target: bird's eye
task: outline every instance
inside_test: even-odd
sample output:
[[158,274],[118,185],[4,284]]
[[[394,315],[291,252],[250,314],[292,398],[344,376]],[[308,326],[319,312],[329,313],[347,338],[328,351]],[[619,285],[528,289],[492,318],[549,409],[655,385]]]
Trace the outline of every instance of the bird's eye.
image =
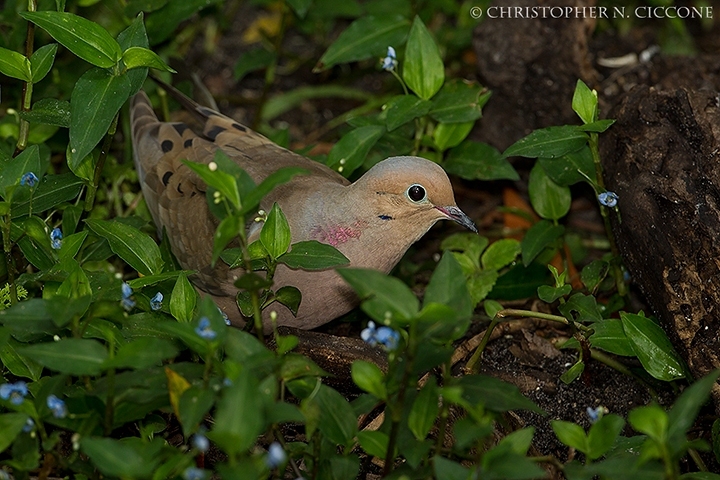
[[414,202],[420,202],[426,199],[427,195],[425,189],[421,185],[417,184],[412,184],[408,189],[406,193],[409,199]]

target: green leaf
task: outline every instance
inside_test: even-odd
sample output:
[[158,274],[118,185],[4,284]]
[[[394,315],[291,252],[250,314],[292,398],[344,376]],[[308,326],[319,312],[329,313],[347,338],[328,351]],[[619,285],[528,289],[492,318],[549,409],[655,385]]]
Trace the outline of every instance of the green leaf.
[[297,242],[291,245],[291,250],[281,255],[277,258],[277,263],[282,263],[293,269],[316,270],[321,270],[349,264],[349,260],[341,252],[331,245],[324,244],[314,240]]
[[[177,29],[181,22],[187,20],[197,12],[212,5],[221,3],[221,0],[184,0],[182,1],[167,1],[162,8],[155,10],[148,17],[146,23],[151,45],[155,45],[162,42],[170,37]],[[142,6],[138,10],[144,10]]]
[[152,275],[161,273],[163,264],[159,247],[148,235],[129,225],[115,221],[89,219],[85,222],[91,230],[100,237],[107,239],[112,250],[116,254],[142,275]]
[[105,476],[133,478],[144,478],[149,476],[156,464],[160,462],[160,457],[150,461],[134,448],[132,444],[110,438],[85,436],[80,439],[80,450],[91,459],[93,463]]
[[4,451],[14,442],[16,437],[21,433],[29,417],[24,413],[6,413],[0,415],[0,453]]
[[539,163],[536,163],[530,173],[528,187],[531,203],[536,212],[543,218],[551,220],[557,220],[565,216],[569,211],[572,199],[571,193],[569,187],[560,186],[551,179]]
[[[329,376],[330,374],[326,372],[310,359],[303,355],[292,353],[287,353],[282,358],[279,371],[280,378],[285,382],[299,378]],[[285,336],[284,339],[288,339],[295,344],[292,348],[297,345],[298,339],[294,336]]]
[[172,73],[178,73],[170,67],[155,53],[147,48],[135,46],[127,48],[123,53],[122,58],[127,68],[130,69],[142,67],[152,68]]
[[451,149],[443,166],[447,172],[468,180],[498,180],[503,179],[518,180],[519,176],[510,163],[493,147],[484,143],[466,140],[456,147]]
[[560,379],[564,383],[568,385],[577,379],[583,372],[585,368],[585,362],[580,358],[574,365],[561,375]]
[[105,29],[96,23],[68,12],[40,11],[42,12],[20,12],[20,16],[34,23],[45,30],[56,40],[67,48],[77,56],[98,67],[105,68],[113,67],[122,58],[122,52],[119,44]]
[[472,129],[475,121],[467,121],[469,122],[449,123],[439,123],[433,132],[433,139],[438,149],[442,151],[458,145],[465,139]]
[[[76,198],[85,183],[70,172],[65,174],[53,175],[43,177],[32,196],[13,204],[11,215],[14,219],[29,214],[30,210],[30,203],[32,200],[32,212],[43,212],[58,205],[63,202]],[[17,199],[19,200],[20,195],[16,195]],[[34,146],[29,147],[31,150]]]
[[541,220],[532,226],[526,233],[521,242],[522,256],[523,263],[526,267],[547,247],[554,243],[564,232],[564,227],[561,225],[553,225],[553,223],[547,220]]
[[472,314],[474,305],[468,291],[462,269],[451,252],[445,251],[432,276],[426,290],[423,305],[427,306],[431,303],[437,303],[449,306],[455,311],[459,319],[468,319]]
[[375,457],[383,459],[385,458],[388,446],[389,438],[385,432],[364,430],[357,433],[357,437],[360,445],[366,453]]
[[2,175],[0,175],[0,195],[5,199],[9,201],[13,191],[12,187],[19,185],[22,176],[28,172],[34,172],[39,178],[44,172],[40,171],[41,159],[40,161],[39,147],[36,145],[31,145],[15,158],[4,162],[0,160],[0,166],[2,170]]
[[212,266],[214,266],[229,243],[237,238],[239,234],[243,231],[245,224],[243,219],[239,215],[229,214],[220,223],[214,232],[213,239]]
[[351,375],[355,384],[363,390],[373,395],[381,400],[387,400],[387,390],[385,384],[385,376],[377,365],[362,360],[358,360],[352,363],[351,370]]
[[591,291],[597,288],[607,275],[609,271],[609,263],[603,260],[593,260],[592,262],[584,267],[581,272],[581,280],[586,287]]
[[432,107],[429,113],[432,118],[437,121],[443,123],[472,122],[482,117],[482,108],[487,102],[491,96],[491,92],[476,83],[458,82],[448,82],[440,91],[436,97],[432,100]]
[[668,414],[669,419],[668,434],[668,443],[677,445],[684,441],[687,431],[692,427],[701,408],[707,401],[711,391],[720,375],[720,370],[717,369],[694,383],[684,390],[671,409]]
[[569,186],[588,179],[596,179],[596,174],[595,167],[590,149],[587,145],[578,150],[555,158],[538,157],[538,161],[549,177],[557,184],[563,186]]
[[405,124],[415,119],[426,115],[430,110],[432,104],[427,100],[422,99],[412,95],[399,95],[392,98],[386,105],[385,112],[386,118],[385,118],[387,130],[392,131]]
[[329,153],[326,163],[328,167],[333,168],[347,177],[363,163],[370,150],[385,132],[385,127],[376,125],[370,125],[357,128],[344,135],[333,147]]
[[114,76],[104,69],[93,68],[81,76],[76,83],[71,96],[71,121],[70,125],[69,166],[74,171],[79,168],[85,158],[106,134],[119,110],[129,97],[131,90],[131,85],[129,79],[126,75]]
[[145,337],[139,337],[121,346],[116,353],[114,358],[110,359],[105,363],[104,368],[124,368],[143,369],[157,366],[164,360],[175,357],[178,353],[178,349],[171,341],[159,338]]
[[108,355],[106,348],[96,340],[86,339],[66,338],[56,342],[36,344],[19,349],[19,352],[25,355],[52,370],[73,375],[98,375],[102,370]]
[[38,83],[45,77],[52,67],[58,47],[57,44],[48,44],[37,49],[30,58],[30,60],[32,71],[32,83]]
[[248,73],[265,68],[272,64],[276,58],[276,54],[262,47],[253,49],[241,54],[234,67],[233,71],[235,81],[240,82]]
[[[241,201],[237,183],[235,177],[229,173],[227,173],[218,168],[212,171],[209,165],[201,164],[183,160],[184,164],[200,176],[203,181],[218,191],[239,211],[241,207]],[[224,155],[219,149],[215,156],[215,165],[221,165],[220,157]]]
[[350,445],[354,437],[357,433],[357,419],[350,405],[345,398],[335,390],[325,385],[320,385],[313,400],[320,409],[320,419],[319,428],[329,441],[336,445]]
[[24,345],[12,338],[10,338],[0,349],[0,361],[9,372],[16,376],[21,377],[29,378],[34,381],[38,381],[41,377],[43,370],[43,366],[38,363],[19,353],[17,349]]
[[247,369],[243,369],[230,387],[225,388],[220,399],[217,404],[215,415],[215,423],[212,431],[208,433],[208,437],[216,443],[228,454],[233,455],[246,451],[255,444],[258,435],[262,433],[265,422],[263,411],[262,397],[258,393],[259,384],[256,378]]
[[201,388],[196,386],[192,386],[182,393],[179,404],[178,413],[178,419],[183,427],[183,431],[186,436],[195,431],[198,425],[203,419],[215,402],[215,393],[209,388]]
[[63,238],[61,247],[59,253],[59,258],[62,260],[68,258],[72,259],[76,256],[88,235],[88,231],[84,231],[69,235]]
[[504,157],[519,156],[533,158],[541,157],[548,158],[555,158],[580,149],[588,142],[588,135],[575,126],[565,125],[567,126],[557,126],[536,130],[524,138],[519,140],[509,147],[503,154]]
[[608,414],[601,418],[592,425],[588,433],[588,445],[589,449],[586,453],[588,457],[593,460],[597,459],[605,455],[615,443],[625,424],[625,420],[620,416],[613,414]]
[[469,469],[458,463],[437,455],[438,456],[433,457],[433,466],[435,478],[438,480],[467,480],[473,477]]
[[291,234],[288,222],[277,203],[274,203],[269,213],[260,233],[260,241],[272,259],[275,260],[288,251],[291,241]]
[[399,279],[385,275],[375,270],[354,268],[344,268],[336,270],[340,275],[357,293],[360,298],[364,300],[363,306],[382,316],[375,319],[380,321],[384,319],[386,312],[404,319],[409,319],[417,315],[419,308],[419,303],[417,298],[409,288],[403,283]]
[[275,292],[275,300],[285,306],[296,316],[302,299],[300,290],[293,286],[283,286]]
[[669,381],[685,377],[687,369],[675,350],[662,328],[650,319],[640,315],[620,312],[624,332],[631,343],[638,358],[647,372],[654,377],[660,380]]
[[404,79],[408,87],[414,91],[420,98],[428,100],[438,92],[443,84],[445,77],[444,66],[437,46],[430,33],[420,18],[416,16],[411,27],[406,46],[404,63],[402,71]]
[[579,130],[587,132],[596,133],[601,133],[607,130],[611,126],[615,123],[615,120],[609,119],[601,120],[586,124],[578,127]]
[[572,101],[572,108],[578,115],[585,124],[589,124],[597,120],[597,112],[598,102],[597,95],[591,91],[587,85],[582,80],[578,79],[576,85]]
[[50,98],[46,98],[38,101],[34,104],[32,110],[19,112],[21,117],[28,122],[38,124],[53,125],[66,128],[70,127],[70,102]]
[[427,435],[434,424],[439,412],[439,402],[438,391],[435,379],[429,376],[429,380],[422,388],[415,399],[411,408],[408,419],[408,427],[417,440],[424,440]]
[[594,332],[589,338],[591,346],[617,355],[626,356],[635,356],[635,352],[623,329],[621,320],[617,319],[606,319],[592,324]]
[[[587,322],[585,321],[596,322],[602,321],[602,316],[597,305],[595,297],[591,295],[587,295],[580,293],[576,293],[568,299],[568,301],[558,307],[559,311],[570,321]],[[572,312],[576,312],[577,316],[573,317]]]
[[31,63],[25,56],[15,51],[0,47],[0,73],[10,77],[22,80],[26,82],[32,82]]
[[649,406],[637,407],[630,411],[628,415],[628,421],[633,429],[648,436],[652,439],[660,443],[665,443],[667,439],[667,433],[669,421],[668,414],[659,406],[654,404]]
[[545,416],[545,412],[522,394],[518,388],[514,385],[492,377],[484,375],[467,375],[459,379],[458,385],[462,387],[462,397],[472,405],[483,405],[489,410],[495,412],[503,412],[520,409],[528,410]]
[[546,285],[541,285],[538,289],[538,297],[543,301],[549,303],[553,302],[559,298],[568,295],[572,291],[572,287],[570,284],[566,284],[560,287],[553,287]]
[[570,422],[558,420],[553,420],[551,423],[551,427],[560,441],[565,445],[575,449],[583,453],[587,453],[589,450],[589,446],[588,439],[584,430],[577,424]]
[[[117,40],[122,50],[124,51],[131,47],[141,47],[148,48],[149,46],[142,11],[136,15],[132,23],[124,30],[117,35]],[[130,79],[131,89],[131,95],[135,94],[141,89],[148,73],[148,68],[137,68],[129,71],[124,74]]]
[[388,46],[399,45],[404,41],[408,33],[409,22],[406,18],[399,16],[378,17],[372,16],[364,16],[354,21],[337,39],[322,56],[313,70],[315,72],[321,71],[340,63],[345,63],[375,57],[383,56],[386,52]]
[[493,270],[499,270],[512,263],[521,252],[520,242],[514,239],[501,239],[491,244],[482,255],[481,260],[483,268]]

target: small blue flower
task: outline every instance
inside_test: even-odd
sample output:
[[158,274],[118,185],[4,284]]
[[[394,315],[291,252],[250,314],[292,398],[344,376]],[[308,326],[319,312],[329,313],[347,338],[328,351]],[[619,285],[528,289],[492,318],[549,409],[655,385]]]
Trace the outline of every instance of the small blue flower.
[[160,310],[162,308],[162,304],[164,296],[161,292],[157,292],[155,296],[151,299],[150,304],[151,309],[154,311]]
[[64,418],[68,415],[68,410],[65,402],[56,396],[52,394],[47,397],[46,403],[48,407],[52,412],[55,418]]
[[51,247],[56,250],[61,249],[63,236],[61,229],[56,227],[50,232]]
[[209,448],[209,441],[207,437],[201,433],[196,433],[192,438],[192,443],[193,447],[201,452],[206,452]]
[[217,334],[215,331],[210,328],[210,320],[206,317],[201,317],[199,321],[198,327],[196,327],[195,332],[202,338],[208,340],[212,340],[216,338]]
[[233,384],[232,380],[226,377],[226,378],[223,379],[223,386],[227,387],[231,387]]
[[133,292],[133,291],[129,284],[125,282],[122,283],[121,290],[122,293],[121,306],[128,312],[134,308],[136,304],[134,300],[130,298]]
[[382,68],[387,71],[393,71],[397,65],[396,53],[393,47],[388,46],[386,58],[383,58]]
[[203,480],[206,474],[205,470],[194,467],[188,467],[182,474],[182,478],[185,480]]
[[382,345],[386,350],[391,351],[397,348],[400,338],[399,333],[389,327],[383,326],[377,328],[373,321],[368,322],[368,327],[361,332],[361,338],[371,346]]
[[603,205],[612,208],[616,206],[620,197],[616,193],[609,191],[598,194],[598,201]]
[[122,287],[121,285],[121,290],[123,298],[128,298],[132,295],[133,291],[129,284],[127,282],[123,282]]
[[591,423],[595,423],[601,418],[602,418],[605,413],[607,413],[607,409],[603,406],[599,406],[594,409],[588,406],[586,409],[586,412],[589,418]]
[[0,385],[0,397],[4,400],[9,400],[12,404],[17,405],[22,405],[24,398],[28,392],[27,385],[24,381],[19,381],[13,384],[9,384],[7,383]]
[[34,187],[37,183],[39,180],[37,176],[32,172],[28,172],[24,174],[23,174],[20,181],[20,185],[25,186]]
[[27,433],[31,432],[34,428],[35,425],[33,420],[32,418],[28,418],[25,425],[22,430],[22,432]]
[[281,465],[287,459],[287,455],[282,447],[279,442],[273,442],[268,449],[268,454],[265,460],[267,466],[272,469],[277,467]]
[[376,326],[373,321],[369,321],[367,327],[361,331],[361,339],[367,343],[371,344],[373,346],[375,345],[374,340],[376,333]]

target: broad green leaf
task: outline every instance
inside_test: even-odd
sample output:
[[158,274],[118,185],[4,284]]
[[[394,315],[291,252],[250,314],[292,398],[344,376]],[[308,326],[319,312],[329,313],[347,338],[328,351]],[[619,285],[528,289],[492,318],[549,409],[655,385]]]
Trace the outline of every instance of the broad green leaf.
[[301,19],[305,17],[309,8],[312,4],[314,0],[287,0],[288,5],[290,5],[293,10],[297,15]]
[[615,123],[615,120],[609,119],[604,120],[600,120],[587,124],[578,127],[579,130],[592,133],[601,133],[607,130],[611,126]]
[[532,226],[526,233],[521,242],[523,264],[527,266],[547,247],[554,243],[564,232],[564,227],[561,225],[553,225],[553,223],[547,220],[541,220]]
[[158,55],[147,48],[134,46],[127,49],[123,52],[122,58],[127,68],[130,69],[144,67],[152,68],[172,73],[178,73],[166,64]]
[[565,216],[569,211],[572,199],[571,193],[569,187],[559,185],[550,178],[540,164],[536,163],[530,173],[528,187],[531,203],[536,212],[543,218],[551,220],[557,220]]
[[184,323],[188,323],[192,320],[195,307],[197,303],[197,293],[194,288],[189,282],[185,273],[181,273],[177,279],[171,295],[170,304],[170,314],[180,322]]
[[692,427],[699,412],[701,407],[707,402],[711,391],[720,375],[720,370],[716,370],[696,381],[684,390],[671,409],[668,414],[669,419],[668,434],[669,443],[676,445],[680,444],[684,440],[688,430]]
[[85,221],[93,232],[103,238],[107,239],[112,250],[116,254],[142,275],[151,275],[158,274],[162,271],[163,263],[159,248],[155,242],[146,234],[131,226],[115,221],[109,221],[93,219],[89,219]]
[[63,202],[76,198],[84,184],[84,182],[71,173],[65,173],[57,175],[51,175],[43,177],[33,193],[32,198],[28,196],[26,200],[20,200],[21,196],[16,194],[17,203],[13,203],[11,214],[14,219],[29,214],[30,210],[30,203],[32,200],[32,212],[43,212],[58,205]]
[[234,176],[224,171],[216,166],[220,164],[218,156],[224,155],[218,150],[215,157],[215,169],[211,169],[209,165],[201,164],[185,160],[182,160],[184,164],[200,176],[203,181],[218,191],[239,211],[241,207],[241,200],[237,182]]
[[487,103],[492,93],[476,83],[456,82],[451,82],[446,84],[432,101],[432,107],[429,113],[432,118],[437,121],[443,123],[473,122],[482,116],[482,107]]
[[576,85],[572,101],[572,108],[578,115],[585,124],[589,124],[597,120],[598,106],[598,101],[597,94],[590,90],[589,88],[582,80],[578,79]]
[[[286,382],[291,380],[310,376],[311,377],[329,376],[330,374],[325,371],[314,362],[306,356],[294,353],[286,353],[282,358],[279,370],[279,374],[281,379]],[[289,339],[297,345],[298,337],[290,336],[285,336],[284,339]]]
[[628,421],[632,427],[638,432],[646,435],[652,439],[664,444],[667,440],[667,434],[669,422],[669,418],[666,412],[658,405],[653,404],[647,406],[637,407],[630,411],[628,415]]
[[588,181],[588,179],[596,179],[596,174],[595,167],[589,146],[587,145],[578,150],[555,158],[538,157],[538,161],[549,177],[556,183],[562,186],[569,186],[582,181]]
[[440,90],[445,78],[444,65],[437,46],[430,33],[420,18],[416,16],[411,27],[406,47],[402,73],[407,86],[415,92],[422,99],[429,100]]
[[511,264],[521,252],[520,242],[514,239],[501,239],[491,244],[482,255],[481,260],[483,268],[493,270],[499,270]]
[[0,415],[0,453],[6,450],[14,441],[24,428],[28,418],[28,415],[24,413],[6,413]]
[[375,270],[354,268],[343,268],[337,270],[341,277],[352,286],[360,298],[364,300],[363,305],[369,304],[373,311],[382,315],[378,320],[384,319],[386,312],[399,316],[404,319],[409,319],[417,315],[419,308],[419,303],[417,298],[409,288],[403,283],[399,279],[385,275]]
[[594,260],[583,268],[581,272],[581,279],[584,285],[592,292],[605,278],[609,270],[609,263],[603,260]]
[[216,443],[228,454],[233,455],[246,451],[255,444],[258,435],[262,433],[265,422],[263,411],[262,397],[258,393],[259,383],[249,370],[243,369],[230,387],[225,388],[219,401],[214,415],[215,423],[212,431],[208,433],[208,437]]
[[37,177],[41,177],[44,172],[40,172],[41,164],[39,149],[38,145],[31,145],[15,158],[5,161],[0,160],[0,168],[3,172],[0,176],[0,194],[5,200],[9,200],[15,186],[19,185],[21,179],[24,174],[30,172],[35,173]]
[[175,357],[178,353],[178,349],[171,341],[159,338],[145,337],[139,337],[121,346],[113,358],[108,360],[105,364],[103,368],[124,368],[143,369],[159,365],[164,360]]
[[243,232],[245,225],[243,218],[238,215],[230,214],[220,221],[220,223],[214,232],[213,239],[212,266],[214,266],[229,243],[237,238]]
[[34,344],[20,349],[19,352],[37,362],[52,370],[73,375],[98,375],[102,370],[108,355],[106,348],[96,340],[86,339],[66,338],[56,342]]
[[59,257],[61,260],[67,258],[74,258],[79,251],[88,234],[88,231],[84,231],[69,235],[63,238],[61,247],[59,253]]
[[80,439],[80,450],[91,459],[93,463],[105,476],[131,478],[144,478],[149,476],[156,464],[160,462],[160,457],[149,461],[136,448],[120,440],[108,438],[85,436]]
[[385,376],[377,365],[361,360],[356,360],[351,367],[351,375],[355,384],[365,391],[373,395],[381,400],[387,400],[387,390],[385,384]]
[[[221,0],[190,0],[176,1],[168,0],[164,5],[147,16],[146,25],[151,45],[155,45],[160,43],[169,38],[177,29],[181,22],[189,19],[197,12],[212,5],[221,3]],[[137,10],[144,10],[143,6]]]
[[357,437],[360,445],[367,454],[383,459],[385,458],[388,446],[389,439],[388,434],[378,431],[363,430],[363,431],[358,432]]
[[426,115],[430,110],[432,104],[428,100],[424,100],[413,95],[399,95],[391,99],[386,105],[385,111],[386,119],[386,126],[388,131],[392,131],[416,118]]
[[20,16],[34,23],[45,30],[56,40],[82,59],[98,67],[105,68],[113,67],[122,58],[122,52],[119,44],[105,29],[96,23],[71,13],[65,12],[42,11],[40,12],[21,12]]
[[[149,46],[142,12],[139,12],[131,24],[124,30],[118,34],[117,41],[123,51],[133,47],[141,47],[148,48]],[[131,86],[131,95],[135,94],[141,89],[148,73],[148,68],[137,68],[124,73],[129,78]],[[129,18],[134,15],[128,15]]]
[[45,77],[52,67],[58,47],[57,44],[48,44],[37,49],[30,58],[30,60],[32,71],[32,83],[38,83]]
[[510,163],[493,147],[484,143],[466,140],[458,146],[451,149],[444,165],[447,172],[468,180],[496,180],[503,179],[518,180],[519,176]]
[[620,312],[624,332],[631,343],[638,358],[647,372],[654,377],[661,380],[669,381],[685,377],[687,369],[683,362],[675,351],[669,339],[661,327],[650,319],[640,315]]
[[503,445],[499,445],[485,453],[481,460],[482,467],[483,472],[487,472],[487,478],[500,478],[510,480],[532,480],[543,478],[547,473],[532,460],[524,455],[517,454],[507,446]]
[[24,345],[12,338],[10,338],[0,349],[0,361],[7,370],[15,376],[27,378],[36,381],[40,379],[44,366],[19,353],[17,349]]
[[131,90],[130,79],[125,75],[114,76],[105,69],[93,68],[81,76],[76,83],[71,96],[71,117],[69,150],[70,154],[69,165],[73,171],[79,167],[81,163],[106,134],[119,110],[129,97]]
[[275,61],[276,54],[262,47],[253,49],[241,54],[234,67],[233,71],[235,80],[239,82],[249,73],[267,67]]
[[289,225],[287,219],[280,209],[277,203],[274,203],[272,208],[268,215],[260,233],[260,241],[272,259],[275,260],[288,251],[291,241],[291,234]]
[[433,459],[434,478],[438,480],[468,480],[473,478],[472,473],[468,468],[456,462],[437,455]]
[[0,47],[0,73],[1,73],[7,76],[28,82],[32,82],[31,64],[28,58],[20,53],[4,48]]
[[423,305],[426,306],[433,302],[445,305],[452,308],[456,313],[458,318],[463,319],[469,318],[472,314],[474,305],[468,291],[462,269],[451,252],[446,251],[435,269],[426,289]]
[[507,446],[515,453],[519,455],[526,455],[532,444],[532,440],[535,432],[535,427],[530,426],[515,431],[502,438],[498,444],[498,445]]
[[567,371],[562,374],[560,378],[563,383],[569,384],[576,380],[583,372],[585,368],[585,363],[581,358],[571,367]]
[[439,395],[435,379],[430,376],[428,381],[422,388],[416,397],[411,408],[408,419],[408,426],[411,431],[417,440],[424,440],[427,435],[434,424],[439,412]]
[[347,400],[335,390],[325,385],[320,385],[313,400],[320,409],[320,418],[319,429],[329,441],[336,445],[350,445],[354,437],[357,433],[357,420],[351,407]]
[[443,151],[449,148],[457,146],[465,139],[472,129],[475,121],[467,121],[469,122],[447,123],[439,123],[433,132],[433,139],[439,150]]
[[548,285],[541,285],[538,289],[538,297],[543,301],[549,303],[553,302],[559,298],[568,295],[572,291],[572,287],[570,284],[566,284],[560,287],[552,287]]
[[635,356],[635,352],[623,329],[620,319],[606,319],[592,324],[594,332],[589,338],[591,346],[617,355],[626,356]]
[[322,56],[314,69],[315,72],[321,71],[340,63],[346,63],[369,58],[383,56],[386,52],[388,46],[396,46],[402,44],[407,36],[409,28],[409,22],[406,18],[399,16],[378,17],[372,16],[364,16],[354,21],[337,39]]
[[588,443],[589,451],[587,453],[588,458],[595,460],[605,455],[615,443],[625,424],[625,420],[621,417],[615,414],[608,414],[601,418],[592,425],[588,433]]
[[378,140],[385,132],[385,126],[370,125],[357,128],[344,135],[333,147],[329,153],[326,164],[329,167],[339,172],[344,176],[347,177],[363,163],[368,153]]
[[492,377],[484,375],[467,375],[459,379],[458,384],[462,389],[462,397],[472,405],[484,405],[486,409],[495,412],[503,412],[520,409],[527,410],[543,415],[546,413],[522,394],[518,388],[514,385]]
[[551,427],[560,441],[565,445],[587,454],[589,448],[588,439],[584,430],[577,424],[570,422],[558,420],[553,420],[551,423]]
[[178,411],[178,419],[183,427],[183,431],[186,436],[195,431],[198,425],[213,406],[216,394],[209,388],[203,388],[192,386],[181,394]]
[[31,123],[60,126],[59,127],[69,128],[70,124],[70,102],[64,101],[51,98],[45,98],[34,103],[31,111],[19,111],[21,118]]
[[300,290],[293,286],[283,286],[275,292],[275,300],[285,306],[296,316],[302,299]]
[[533,158],[543,157],[546,158],[555,158],[580,149],[587,143],[588,138],[587,134],[575,126],[565,125],[567,126],[557,126],[536,130],[524,138],[519,140],[509,147],[503,154],[504,157],[519,156]]
[[335,247],[313,240],[295,243],[291,245],[291,250],[281,255],[277,258],[278,263],[282,263],[293,269],[316,270],[323,270],[348,264],[349,260],[338,250]]

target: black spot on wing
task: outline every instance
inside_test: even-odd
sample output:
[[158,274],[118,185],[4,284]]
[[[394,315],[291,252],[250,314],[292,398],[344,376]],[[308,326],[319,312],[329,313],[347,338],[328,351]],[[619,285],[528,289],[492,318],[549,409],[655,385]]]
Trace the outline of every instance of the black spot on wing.
[[210,140],[215,141],[215,140],[217,136],[218,135],[226,130],[223,126],[216,125],[206,132],[206,135]]
[[246,132],[247,131],[246,127],[243,126],[235,122],[231,123],[232,127],[242,132]]
[[186,139],[183,144],[184,148],[189,148],[192,146],[193,140],[192,138],[188,138],[190,139]]
[[392,217],[388,215],[386,215],[382,214],[384,215],[379,215],[378,218],[380,218],[382,220],[392,220]]
[[173,172],[168,171],[163,174],[162,181],[165,186],[167,186],[171,177],[172,177],[173,173]]
[[170,152],[173,148],[174,143],[170,140],[164,140],[161,144],[161,148],[164,153]]
[[188,129],[190,127],[184,123],[173,123],[172,125],[179,135],[182,135],[184,131]]

